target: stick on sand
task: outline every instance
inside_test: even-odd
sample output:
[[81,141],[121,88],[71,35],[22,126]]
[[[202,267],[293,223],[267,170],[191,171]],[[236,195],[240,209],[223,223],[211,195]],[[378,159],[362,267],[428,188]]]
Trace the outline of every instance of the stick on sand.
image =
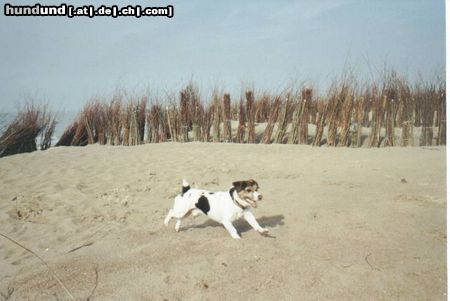
[[54,271],[47,263],[44,259],[43,259],[37,254],[31,250],[19,243],[13,239],[1,233],[0,232],[0,236],[4,237],[5,238],[22,248],[30,253],[39,259],[49,270],[54,278],[60,285],[64,290],[71,300],[75,300],[71,293],[59,278]]

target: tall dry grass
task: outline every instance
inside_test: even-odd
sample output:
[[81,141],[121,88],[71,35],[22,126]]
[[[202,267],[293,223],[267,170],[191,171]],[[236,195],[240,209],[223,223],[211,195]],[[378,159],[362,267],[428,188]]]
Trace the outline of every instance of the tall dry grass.
[[20,153],[31,152],[37,150],[37,138],[41,137],[40,148],[42,151],[51,147],[51,139],[57,122],[55,114],[51,113],[46,105],[37,105],[33,103],[27,103],[20,109],[13,120],[5,126],[5,130],[1,133],[0,140],[0,157],[12,155]]
[[284,142],[284,138],[287,131],[288,126],[291,121],[293,104],[292,96],[291,92],[289,92],[279,98],[283,97],[285,101],[280,104],[281,108],[281,111],[279,115],[276,134],[275,133],[275,138],[274,143],[282,143]]
[[272,141],[272,135],[275,124],[278,118],[280,108],[281,104],[281,97],[279,96],[274,99],[274,100],[271,106],[271,111],[268,118],[266,128],[263,134],[262,140],[261,142],[266,144],[270,144]]
[[[267,143],[309,144],[319,146],[325,143],[329,146],[375,147],[388,146],[437,145],[445,144],[446,123],[445,116],[446,108],[445,85],[442,81],[430,82],[411,82],[395,72],[390,72],[380,81],[361,83],[350,76],[345,76],[331,84],[326,94],[321,94],[314,89],[302,86],[296,88],[292,87],[277,95],[264,91],[255,94],[253,90],[246,90],[239,101],[233,102],[230,94],[214,91],[208,99],[202,98],[197,87],[191,81],[180,92],[168,95],[165,99],[155,97],[150,103],[146,96],[125,98],[120,94],[114,95],[110,101],[94,99],[87,103],[76,119],[67,128],[56,145],[84,145],[93,143],[115,145],[134,145],[144,143],[158,143],[166,141],[181,142],[197,141],[210,142]],[[420,128],[420,139],[415,142],[413,128]],[[260,128],[265,123],[265,129],[257,135],[256,126]],[[315,132],[308,133],[308,127],[315,128]],[[400,134],[396,137],[396,128]]]
[[256,139],[255,126],[255,102],[254,95],[253,91],[249,90],[245,92],[246,102],[246,108],[247,130],[247,143],[255,143]]
[[223,99],[223,110],[222,108],[223,116],[223,141],[226,142],[232,142],[232,137],[231,116],[231,101],[230,94],[224,94]]

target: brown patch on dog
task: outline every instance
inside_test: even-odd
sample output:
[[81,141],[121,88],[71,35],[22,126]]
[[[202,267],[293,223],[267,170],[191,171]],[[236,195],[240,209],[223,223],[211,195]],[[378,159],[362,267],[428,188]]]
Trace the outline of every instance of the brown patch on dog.
[[251,178],[248,182],[248,184],[252,186],[256,186],[256,189],[260,188],[259,187],[258,183],[254,180],[252,179]]
[[235,188],[237,192],[241,192],[239,191],[244,190],[247,188],[252,188],[253,190],[257,190],[259,187],[258,183],[255,180],[251,179],[250,180],[242,181],[236,181],[231,184],[235,187]]
[[251,179],[250,180],[242,181],[236,181],[232,183],[233,187],[235,188],[238,195],[240,199],[250,203],[253,207],[256,207],[256,200],[253,199],[253,193],[259,189],[259,185],[258,184],[255,180]]

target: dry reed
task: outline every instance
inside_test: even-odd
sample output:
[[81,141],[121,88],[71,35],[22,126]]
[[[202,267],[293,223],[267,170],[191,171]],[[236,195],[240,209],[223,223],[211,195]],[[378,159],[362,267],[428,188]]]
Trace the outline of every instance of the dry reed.
[[241,98],[239,106],[238,119],[238,126],[236,138],[236,142],[239,143],[243,143],[246,132],[246,125],[245,127],[246,120],[246,116],[244,104],[242,99]]
[[340,105],[340,101],[339,94],[337,86],[332,86],[330,93],[330,98],[329,102],[327,106],[327,127],[328,131],[327,140],[327,146],[336,146],[337,142],[337,132],[339,120]]
[[302,106],[300,115],[299,119],[298,132],[298,137],[297,139],[299,144],[308,144],[308,126],[310,119],[310,108],[312,104],[312,89],[303,89],[302,92]]
[[187,142],[189,141],[189,137],[188,135],[190,126],[189,121],[189,110],[191,99],[191,92],[192,86],[188,85],[185,89],[180,92],[180,107],[181,129],[181,136],[180,138],[181,142]]
[[57,122],[56,117],[56,115],[53,115],[47,112],[46,111],[44,115],[42,118],[43,128],[41,136],[40,149],[41,150],[46,150],[50,148],[51,146],[53,133],[54,133]]
[[340,125],[341,129],[339,135],[339,146],[348,146],[351,144],[350,129],[352,119],[353,105],[353,92],[351,88],[347,86],[343,86],[341,92],[340,96],[340,100],[342,103],[342,115]]
[[292,116],[292,98],[291,93],[287,93],[285,97],[285,101],[281,105],[282,107],[281,112],[279,115],[278,125],[275,137],[274,143],[282,143],[288,127],[289,123],[291,119],[288,117]]
[[31,152],[37,150],[37,145],[36,140],[40,135],[44,137],[41,144],[43,150],[49,148],[51,144],[51,139],[56,123],[55,116],[48,111],[47,106],[40,106],[32,103],[28,103],[21,108],[12,122],[7,125],[5,130],[0,137],[0,157],[27,152]]
[[147,115],[147,121],[149,125],[150,129],[150,136],[151,134],[150,142],[153,143],[159,143],[163,141],[163,134],[162,127],[163,129],[162,120],[162,114],[163,116],[162,106],[157,103],[152,105],[150,110],[148,114]]
[[231,105],[230,94],[224,94],[223,99],[223,111],[222,109],[223,115],[223,141],[226,142],[232,142],[232,138],[231,119]]
[[212,114],[213,119],[212,124],[213,122],[213,142],[220,142],[220,136],[221,128],[220,130],[221,118],[221,104],[218,92],[216,90],[213,94],[213,101],[212,108],[213,116]]
[[193,135],[193,140],[196,141],[200,141],[202,140],[201,133],[201,120],[203,112],[204,111],[202,105],[200,101],[200,98],[198,90],[191,82],[190,85],[190,91],[189,89],[190,95],[190,104],[191,102],[190,111],[190,121],[192,129]]
[[299,99],[294,105],[295,108],[292,116],[291,129],[289,134],[287,143],[290,144],[297,144],[298,142],[298,138],[299,128],[301,123],[301,119],[303,104],[303,100]]
[[439,97],[439,101],[438,105],[439,107],[437,120],[438,124],[438,126],[437,145],[445,145],[446,143],[446,118],[445,120],[446,114],[446,97],[444,84],[442,84],[442,85],[439,89],[438,93]]
[[214,112],[215,108],[214,105],[210,105],[205,108],[205,112],[201,115],[202,117],[201,127],[202,141],[209,142],[210,140],[210,135],[213,119]]
[[267,125],[262,138],[262,143],[269,144],[271,143],[272,135],[274,126],[276,121],[277,121],[281,103],[281,96],[277,96],[279,97],[276,97],[271,106],[271,112],[269,118],[267,122]]
[[319,106],[317,106],[317,111],[318,109],[317,115],[316,130],[315,137],[314,137],[312,145],[315,146],[320,146],[321,144],[323,134],[326,122],[326,118],[327,104],[322,104]]
[[374,86],[372,88],[372,106],[371,110],[372,110],[371,130],[369,138],[369,147],[380,147],[380,132],[383,120],[384,112],[384,108],[386,103],[387,97],[383,95],[380,95],[379,90],[378,92],[378,87]]
[[254,95],[252,91],[248,90],[245,94],[246,100],[246,110],[247,128],[248,132],[247,139],[247,143],[255,143],[256,139],[255,128],[255,116],[254,99]]
[[[84,145],[94,143],[116,145],[133,145],[143,143],[156,143],[168,140],[186,142],[190,139],[201,141],[252,143],[272,143],[309,144],[320,146],[327,131],[326,142],[329,146],[346,146],[361,147],[365,138],[363,128],[369,128],[370,132],[364,145],[371,147],[402,145],[414,145],[414,127],[421,127],[420,145],[441,145],[446,143],[445,86],[442,82],[412,84],[394,72],[386,75],[381,84],[376,82],[369,83],[361,87],[353,78],[347,77],[332,84],[326,95],[318,95],[313,98],[312,89],[292,90],[274,97],[266,91],[256,98],[253,91],[247,90],[239,102],[232,103],[230,94],[220,94],[215,90],[211,103],[201,104],[198,89],[191,82],[177,94],[168,97],[162,106],[157,99],[147,108],[147,97],[133,98],[123,103],[121,94],[115,95],[109,103],[95,99],[86,104],[73,123],[66,128],[56,145]],[[41,149],[48,148],[54,126],[50,121],[49,132],[42,132]],[[256,136],[255,127],[257,123],[267,124],[261,136]],[[311,124],[316,126],[312,141],[309,141],[308,128]],[[395,135],[395,128],[401,128],[401,136],[399,140]],[[237,120],[237,128],[232,128],[232,120]],[[381,137],[381,128],[385,129],[385,136]]]

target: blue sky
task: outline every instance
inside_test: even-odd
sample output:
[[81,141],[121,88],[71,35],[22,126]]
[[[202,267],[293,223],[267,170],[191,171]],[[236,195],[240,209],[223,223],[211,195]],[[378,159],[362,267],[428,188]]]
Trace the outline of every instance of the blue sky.
[[[150,1],[114,2],[120,5],[139,4],[143,6],[174,5],[174,18],[157,17],[133,18],[113,18],[13,17],[0,16],[0,110],[15,109],[19,103],[31,98],[49,103],[55,110],[77,110],[92,96],[109,96],[118,88],[137,94],[165,95],[168,91],[176,92],[192,78],[200,87],[205,97],[215,86],[232,93],[232,98],[237,99],[242,89],[248,87],[277,92],[289,85],[296,85],[306,81],[325,88],[330,81],[351,67],[361,79],[379,78],[385,64],[414,80],[419,73],[426,79],[445,71],[445,2],[434,0],[359,1],[347,0],[269,1]],[[84,2],[74,0],[65,3],[79,6]],[[83,1],[94,4],[105,4],[98,1]],[[40,4],[58,4],[41,0]],[[16,5],[27,2],[8,1]]]

